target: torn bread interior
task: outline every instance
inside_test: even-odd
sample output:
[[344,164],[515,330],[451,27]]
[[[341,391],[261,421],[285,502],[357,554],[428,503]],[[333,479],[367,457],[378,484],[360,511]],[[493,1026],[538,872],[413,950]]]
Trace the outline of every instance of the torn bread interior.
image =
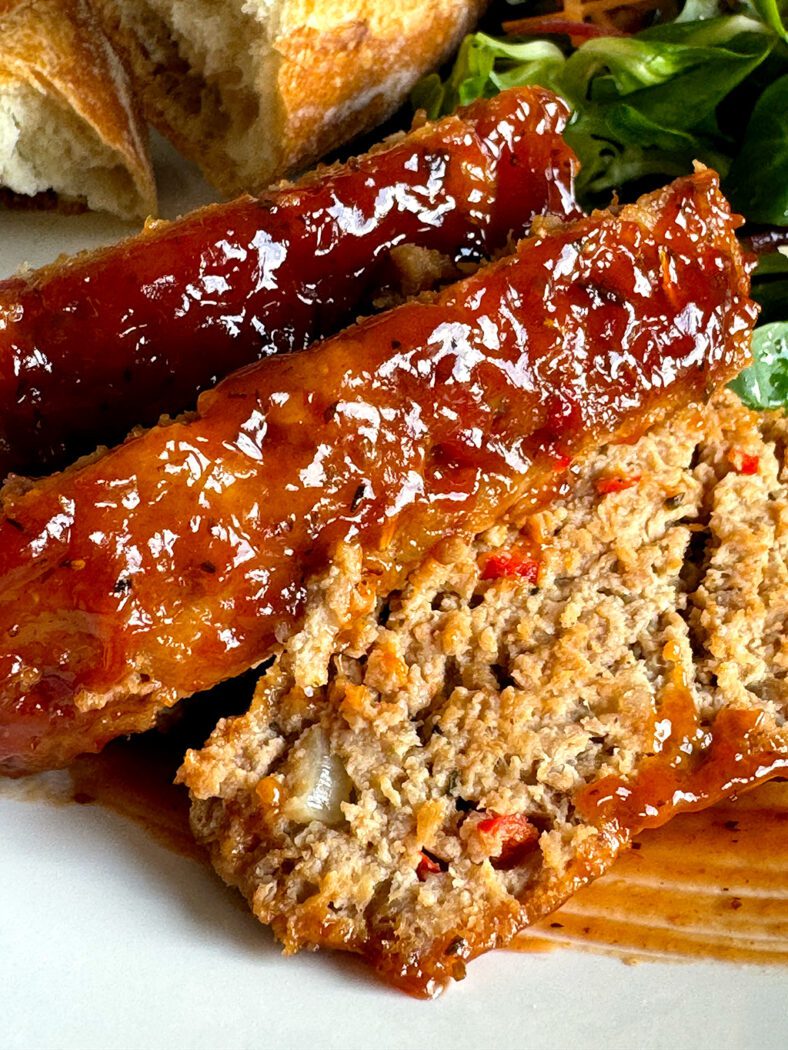
[[634,833],[785,769],[788,764],[786,609],[788,605],[788,477],[784,453],[788,424],[782,417],[754,414],[725,392],[703,410],[688,410],[630,444],[609,445],[590,455],[577,472],[571,492],[512,525],[499,525],[468,542],[450,539],[409,576],[404,588],[372,603],[364,587],[358,550],[347,544],[311,590],[306,621],[260,682],[248,714],[221,722],[203,750],[189,753],[180,774],[193,798],[192,827],[225,880],[241,889],[258,918],[271,926],[288,951],[323,946],[360,952],[389,980],[420,996],[463,974],[467,959],[508,942],[516,931],[554,908],[577,887],[605,870]]
[[4,0],[0,5],[0,184],[3,200],[18,206],[50,206],[55,202],[66,210],[81,207],[110,212],[125,220],[144,219],[157,211],[156,187],[148,149],[147,131],[122,63],[101,29],[88,0]]

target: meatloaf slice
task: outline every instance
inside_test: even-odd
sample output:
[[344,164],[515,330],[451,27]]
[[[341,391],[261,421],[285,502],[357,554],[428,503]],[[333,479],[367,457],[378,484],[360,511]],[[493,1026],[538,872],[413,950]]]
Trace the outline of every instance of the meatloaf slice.
[[579,467],[571,493],[467,542],[447,541],[383,604],[371,602],[361,584],[359,551],[345,545],[327,575],[313,584],[307,622],[260,681],[249,713],[220,723],[203,750],[188,753],[180,775],[191,791],[193,828],[224,880],[240,888],[260,920],[271,925],[287,951],[324,946],[360,952],[389,980],[416,994],[431,994],[451,977],[462,978],[466,960],[509,939],[607,867],[637,831],[781,770],[787,759],[788,472],[784,456],[788,425],[782,417],[750,413],[733,394],[722,393],[704,410],[692,410],[646,433],[637,443],[603,447]]

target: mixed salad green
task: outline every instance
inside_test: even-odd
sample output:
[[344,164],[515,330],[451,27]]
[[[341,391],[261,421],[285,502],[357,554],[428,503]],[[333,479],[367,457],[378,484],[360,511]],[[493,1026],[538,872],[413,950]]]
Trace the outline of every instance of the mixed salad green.
[[465,38],[449,76],[429,75],[414,90],[413,103],[433,118],[453,111],[456,107],[516,85],[539,84],[554,90],[568,102],[573,114],[565,136],[582,163],[576,191],[586,207],[606,204],[613,192],[630,199],[649,186],[690,171],[695,159],[717,169],[735,209],[748,219],[744,232],[760,255],[752,290],[762,307],[761,323],[752,343],[756,363],[736,380],[735,389],[751,407],[768,408],[788,405],[788,0],[687,0],[677,17],[664,21],[657,10],[650,25],[631,35],[608,35],[597,29],[575,47],[570,41],[579,35],[554,35],[546,20],[537,35],[497,37],[480,32]]

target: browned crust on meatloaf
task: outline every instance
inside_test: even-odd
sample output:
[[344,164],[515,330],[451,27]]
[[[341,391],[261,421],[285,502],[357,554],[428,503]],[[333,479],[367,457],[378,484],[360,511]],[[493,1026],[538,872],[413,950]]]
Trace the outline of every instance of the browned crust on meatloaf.
[[[517,930],[548,913],[581,885],[604,871],[629,840],[626,830],[584,822],[573,803],[579,788],[608,774],[632,779],[655,748],[655,726],[664,689],[679,665],[702,722],[729,707],[762,712],[762,733],[788,753],[785,620],[788,609],[788,473],[785,462],[786,420],[775,415],[755,415],[726,392],[702,412],[689,412],[647,433],[636,444],[609,446],[592,455],[578,473],[573,494],[529,516],[521,529],[500,525],[468,544],[453,540],[424,563],[383,607],[370,604],[359,586],[359,554],[347,547],[314,591],[306,625],[262,679],[248,714],[220,723],[203,751],[188,753],[181,775],[193,795],[193,828],[225,881],[240,888],[261,920],[271,925],[288,952],[315,946],[349,949],[366,956],[386,978],[422,995],[464,972],[464,960],[509,941]],[[539,828],[538,847],[510,866],[500,866],[501,842],[478,826],[492,814],[523,814]],[[542,548],[538,586],[525,579],[484,580],[485,554],[536,543]],[[311,806],[320,768],[333,780],[337,796],[324,812]],[[600,495],[599,478],[639,478],[625,490]],[[757,473],[749,475],[734,468],[739,453],[757,457]],[[416,873],[424,853],[442,870]]]

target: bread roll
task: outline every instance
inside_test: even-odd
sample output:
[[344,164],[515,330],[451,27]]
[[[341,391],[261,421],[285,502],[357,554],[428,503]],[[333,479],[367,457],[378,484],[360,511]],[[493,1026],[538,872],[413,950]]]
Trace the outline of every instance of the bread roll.
[[141,218],[156,211],[155,186],[140,116],[133,103],[128,77],[85,0],[0,0],[0,184],[14,194],[37,200],[41,194],[54,193],[60,203],[79,202],[91,209],[110,211],[124,219]]
[[228,0],[218,5],[210,0],[94,0],[113,42],[125,51],[147,118],[203,169],[207,177],[225,193],[256,192],[281,175],[299,171],[355,135],[380,123],[400,105],[418,77],[445,60],[484,7],[487,0],[400,0],[395,4],[382,0]]

